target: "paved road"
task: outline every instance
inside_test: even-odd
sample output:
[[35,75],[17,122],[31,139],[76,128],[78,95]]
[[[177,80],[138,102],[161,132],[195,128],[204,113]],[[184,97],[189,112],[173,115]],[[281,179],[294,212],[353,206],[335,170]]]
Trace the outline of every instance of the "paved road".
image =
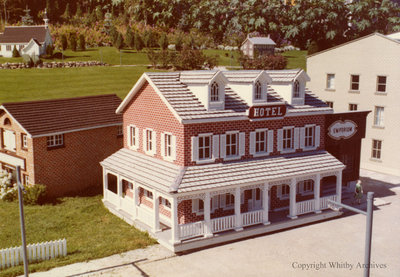
[[[131,251],[123,256],[119,255],[87,263],[77,264],[51,270],[47,273],[31,274],[31,276],[159,276],[267,276],[362,276],[364,256],[365,224],[365,216],[347,213],[340,218],[272,234],[258,237],[177,256],[157,245],[144,250]],[[378,206],[374,213],[374,222],[371,263],[371,276],[382,277],[400,276],[400,179],[378,176],[369,172],[364,172],[363,182],[365,191],[374,190],[379,197],[376,202]],[[376,181],[372,178],[379,178],[384,181]]]

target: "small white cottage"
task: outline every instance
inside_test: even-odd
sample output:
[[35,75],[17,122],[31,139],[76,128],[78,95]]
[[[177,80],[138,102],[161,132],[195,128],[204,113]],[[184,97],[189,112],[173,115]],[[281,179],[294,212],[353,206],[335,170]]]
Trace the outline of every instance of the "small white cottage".
[[263,55],[267,54],[272,55],[274,54],[275,48],[276,43],[268,36],[269,37],[253,37],[247,36],[246,40],[243,42],[240,48],[244,55],[246,55],[251,58],[254,58],[255,54],[258,53],[258,55]]
[[46,53],[46,49],[48,45],[52,45],[52,41],[50,33],[48,26],[48,19],[46,15],[44,18],[44,25],[30,26],[11,26],[5,27],[4,33],[0,33],[0,56],[7,57],[12,57],[12,54],[14,47],[19,51],[20,55],[38,56],[42,55]]

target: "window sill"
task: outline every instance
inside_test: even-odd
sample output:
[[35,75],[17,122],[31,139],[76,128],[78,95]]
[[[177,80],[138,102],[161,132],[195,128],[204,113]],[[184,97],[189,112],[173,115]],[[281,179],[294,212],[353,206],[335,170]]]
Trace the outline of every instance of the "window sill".
[[65,148],[65,145],[59,145],[57,146],[48,146],[47,149],[48,151],[53,150]]
[[253,157],[260,157],[267,156],[271,153],[265,152],[258,152],[257,154],[257,152],[253,154],[252,153]]
[[385,127],[384,126],[374,125],[373,124],[372,128],[377,129],[385,129]]
[[380,95],[384,96],[387,95],[387,92],[381,92],[377,91],[376,90],[375,95]]
[[228,156],[222,159],[225,161],[237,160],[241,158],[241,156]]
[[28,151],[28,148],[26,147],[21,147],[21,150]]
[[294,149],[287,149],[285,150],[281,150],[280,153],[283,154],[287,154],[294,153],[297,151]]
[[304,151],[310,151],[315,150],[318,148],[314,146],[312,147],[305,147],[301,149]]
[[350,90],[347,92],[355,94],[360,94],[360,91],[358,90]]
[[196,164],[202,164],[213,163],[215,162],[215,158],[210,159],[198,160],[197,159]]
[[333,92],[337,90],[333,88],[332,88],[325,88],[325,91],[332,91]]
[[374,158],[370,158],[370,161],[381,163],[382,163],[382,160],[380,159]]

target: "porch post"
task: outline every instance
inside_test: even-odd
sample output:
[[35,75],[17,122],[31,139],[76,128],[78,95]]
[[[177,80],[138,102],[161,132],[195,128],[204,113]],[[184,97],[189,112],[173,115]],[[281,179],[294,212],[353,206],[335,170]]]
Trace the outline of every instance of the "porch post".
[[296,178],[292,178],[290,188],[290,203],[289,212],[290,210],[288,217],[292,219],[296,219],[297,218],[296,213]]
[[342,189],[342,171],[339,171],[336,175],[336,189],[337,199],[336,201],[340,203],[341,203]]
[[158,192],[154,191],[153,192],[153,210],[154,214],[153,219],[154,220],[153,225],[153,233],[159,232],[160,230],[159,212],[159,197]]
[[135,181],[133,184],[134,186],[134,218],[136,219],[138,216],[138,210],[137,210],[139,195],[139,190],[138,186]]
[[316,176],[314,184],[314,190],[315,208],[315,213],[321,213],[320,204],[320,175],[319,172]]
[[241,212],[241,191],[240,187],[237,187],[235,190],[235,198],[234,196],[235,204],[235,223],[236,221],[235,227],[235,231],[242,231],[243,229],[242,225]]
[[122,196],[122,179],[120,175],[118,173],[117,178],[117,188],[118,204],[118,208],[121,208],[122,204],[121,206]]
[[103,187],[104,185],[103,190],[104,190],[103,193],[104,200],[107,200],[108,183],[107,173],[106,168],[105,170],[103,166]]
[[210,199],[210,193],[208,190],[206,193],[205,191],[204,206],[204,215],[205,225],[204,236],[206,237],[210,237],[214,234],[212,234],[211,221],[210,212],[211,214]]
[[178,212],[178,199],[174,198],[173,197],[170,201],[171,203],[171,218],[172,222],[171,227],[171,243],[173,244],[181,242],[180,241],[179,236],[179,231]]
[[267,183],[265,183],[263,189],[263,223],[264,225],[268,225],[270,224],[269,219],[269,184]]

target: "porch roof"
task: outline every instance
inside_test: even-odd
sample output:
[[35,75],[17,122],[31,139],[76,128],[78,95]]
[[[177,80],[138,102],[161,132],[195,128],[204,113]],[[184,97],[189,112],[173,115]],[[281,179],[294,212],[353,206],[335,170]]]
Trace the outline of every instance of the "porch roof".
[[105,167],[127,178],[166,192],[172,192],[183,193],[216,188],[228,187],[234,185],[268,182],[305,175],[311,175],[319,173],[340,170],[344,168],[343,164],[328,152],[324,151],[315,151],[306,153],[292,154],[270,157],[253,159],[245,161],[237,161],[185,167],[181,167],[177,165],[133,151],[126,149],[122,149],[105,159],[101,164]]

